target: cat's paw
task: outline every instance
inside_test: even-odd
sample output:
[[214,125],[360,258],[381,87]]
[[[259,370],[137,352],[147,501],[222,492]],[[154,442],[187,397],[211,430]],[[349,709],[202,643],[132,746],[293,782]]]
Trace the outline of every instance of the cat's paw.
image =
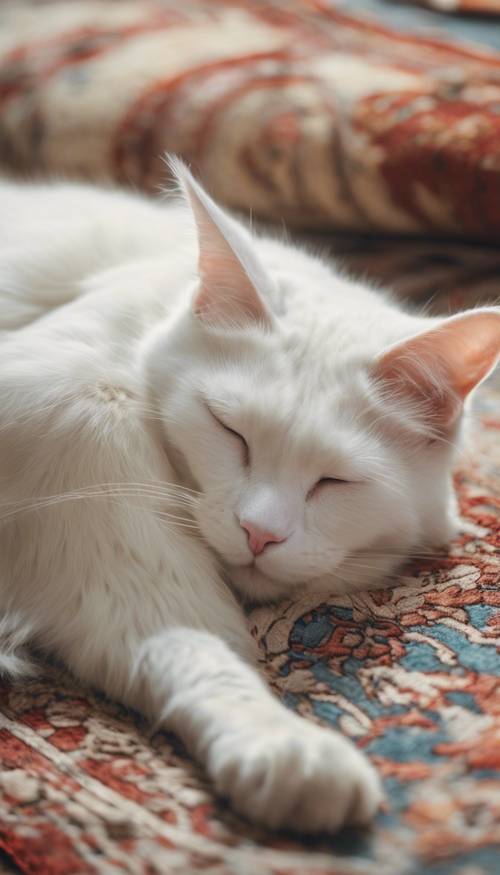
[[271,828],[292,828],[303,832],[336,831],[346,825],[365,825],[375,816],[383,797],[379,778],[366,757],[348,740],[334,731],[320,728],[290,714],[277,720],[254,728],[246,733],[224,734],[213,745],[209,761],[209,769],[219,793],[229,798],[235,809],[250,819]]

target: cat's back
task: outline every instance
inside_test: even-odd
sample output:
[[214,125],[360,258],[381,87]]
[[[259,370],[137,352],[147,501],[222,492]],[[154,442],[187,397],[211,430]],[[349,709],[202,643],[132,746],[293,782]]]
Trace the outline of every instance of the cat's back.
[[0,180],[0,331],[7,331],[25,326],[47,313],[78,298],[93,284],[94,278],[104,274],[110,269],[123,268],[123,280],[127,280],[127,265],[161,259],[163,264],[165,297],[177,279],[180,263],[188,262],[194,257],[193,238],[185,209],[173,199],[153,199],[141,194],[109,187],[78,183],[54,182],[34,183]]
[[0,249],[33,245],[48,238],[57,239],[63,244],[65,236],[72,234],[78,238],[81,246],[93,244],[102,249],[105,244],[120,250],[123,257],[133,257],[165,254],[170,246],[174,246],[185,232],[184,209],[174,202],[162,202],[134,192],[76,182],[51,182],[35,183],[0,180],[0,201],[2,205],[0,216]]

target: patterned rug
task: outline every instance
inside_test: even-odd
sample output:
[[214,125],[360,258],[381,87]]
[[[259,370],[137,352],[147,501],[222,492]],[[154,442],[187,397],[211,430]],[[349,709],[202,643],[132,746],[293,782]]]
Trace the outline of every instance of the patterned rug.
[[263,217],[296,226],[461,235],[498,239],[500,229],[500,55],[484,44],[458,40],[452,41],[447,33],[409,33],[389,26],[389,13],[378,19],[378,8],[403,6],[395,3],[347,3],[342,0],[115,0],[4,0],[0,6],[0,164],[14,171],[107,177],[153,191],[165,180],[164,150],[184,155],[220,200]]

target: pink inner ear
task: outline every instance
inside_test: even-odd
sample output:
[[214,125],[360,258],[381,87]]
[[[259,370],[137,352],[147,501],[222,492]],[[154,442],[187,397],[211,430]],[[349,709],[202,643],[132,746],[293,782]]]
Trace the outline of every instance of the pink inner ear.
[[421,403],[426,415],[437,425],[448,426],[455,420],[467,395],[490,373],[500,354],[500,309],[486,308],[450,318],[435,328],[400,343],[382,355],[375,365],[374,376],[393,391],[411,401]]
[[266,322],[269,317],[260,297],[257,293],[239,260],[234,256],[228,246],[226,252],[221,252],[220,247],[210,252],[210,241],[200,249],[199,261],[200,287],[194,301],[194,311],[201,319],[214,323],[231,322],[245,320]]
[[[471,330],[467,333],[467,325],[460,326],[462,330],[454,349],[454,355],[460,358],[460,340],[462,340],[462,349],[464,353],[462,360],[462,368],[457,362],[457,391],[463,399],[491,372],[500,357],[500,309],[487,311],[477,311],[469,317]],[[450,338],[450,344],[453,344],[454,338]]]
[[424,362],[417,349],[406,349],[405,354],[400,346],[391,351],[378,362],[375,371],[375,378],[388,389],[391,397],[399,398],[415,407],[416,412],[431,425],[445,427],[452,424],[460,412],[462,401],[452,389],[451,381],[443,362],[432,364]]
[[198,270],[201,282],[193,303],[194,312],[200,319],[213,326],[236,326],[250,321],[271,324],[271,316],[257,290],[265,287],[267,278],[255,254],[252,241],[246,230],[220,208],[209,196],[179,160],[174,160],[171,165],[186,193],[191,205],[197,228],[199,249]]

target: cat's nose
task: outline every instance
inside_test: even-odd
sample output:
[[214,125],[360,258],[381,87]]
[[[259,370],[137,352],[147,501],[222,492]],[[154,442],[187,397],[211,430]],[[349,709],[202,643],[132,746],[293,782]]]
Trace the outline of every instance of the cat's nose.
[[271,543],[278,543],[283,542],[287,538],[269,531],[261,529],[249,522],[242,520],[240,523],[242,528],[247,532],[248,542],[250,549],[254,555],[258,555],[263,552],[266,546]]

